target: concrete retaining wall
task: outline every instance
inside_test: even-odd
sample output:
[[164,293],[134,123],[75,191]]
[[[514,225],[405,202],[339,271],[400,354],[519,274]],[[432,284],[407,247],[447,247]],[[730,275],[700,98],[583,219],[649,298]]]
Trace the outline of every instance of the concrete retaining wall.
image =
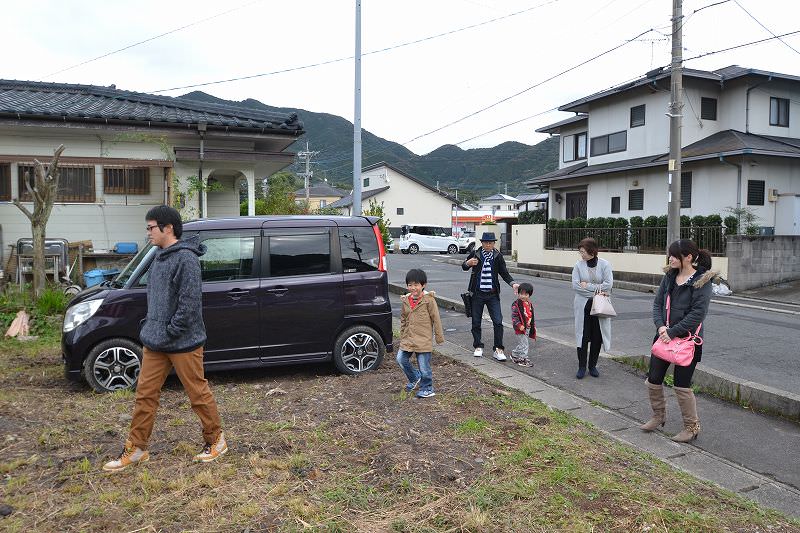
[[727,279],[734,292],[773,284],[781,282],[800,279],[800,236],[749,236],[737,235],[728,237],[727,246],[727,257],[729,265]]

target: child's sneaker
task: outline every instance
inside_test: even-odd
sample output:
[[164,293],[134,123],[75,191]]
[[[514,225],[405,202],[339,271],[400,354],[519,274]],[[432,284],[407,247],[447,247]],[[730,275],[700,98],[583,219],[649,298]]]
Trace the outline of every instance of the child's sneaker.
[[523,357],[514,362],[520,366],[527,367],[532,367],[534,366],[532,362],[529,358],[525,357]]
[[476,347],[473,353],[474,357],[482,357],[483,355],[483,348],[481,347]]
[[498,348],[494,350],[493,357],[493,358],[498,361],[502,362],[507,360],[507,358],[502,349]]
[[133,445],[130,441],[126,441],[125,446],[121,454],[114,460],[108,462],[103,466],[103,470],[109,472],[116,472],[121,471],[129,466],[148,461],[149,459],[149,452],[141,449]]
[[427,389],[428,390],[423,390],[418,392],[416,396],[418,398],[427,398],[435,396],[435,392],[433,390]]
[[199,453],[193,457],[194,462],[201,462],[206,463],[214,461],[219,457],[227,453],[228,449],[226,441],[223,434],[221,431],[215,443],[211,444],[206,443],[201,453]]
[[419,384],[421,380],[421,377],[414,382],[409,382],[405,387],[405,393],[409,393],[416,389]]

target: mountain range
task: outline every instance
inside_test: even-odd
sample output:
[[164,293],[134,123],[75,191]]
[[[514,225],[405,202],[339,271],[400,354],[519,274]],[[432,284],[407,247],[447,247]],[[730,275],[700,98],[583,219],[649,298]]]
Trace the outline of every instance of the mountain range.
[[[362,128],[362,158],[364,167],[383,161],[431,185],[482,195],[508,191],[511,195],[527,191],[523,181],[553,170],[558,167],[558,138],[552,137],[532,146],[517,142],[506,142],[491,148],[476,148],[464,150],[454,145],[444,145],[425,155],[417,155],[400,144],[381,138]],[[350,121],[335,115],[304,110],[269,106],[255,99],[239,101],[224,100],[200,91],[194,91],[179,97],[192,100],[281,113],[297,112],[304,124],[306,133],[288,149],[294,151],[304,150],[307,142],[310,150],[320,152],[311,159],[315,178],[327,178],[329,183],[347,188],[352,176],[352,152],[353,125]],[[288,169],[294,172],[304,171],[298,162]]]

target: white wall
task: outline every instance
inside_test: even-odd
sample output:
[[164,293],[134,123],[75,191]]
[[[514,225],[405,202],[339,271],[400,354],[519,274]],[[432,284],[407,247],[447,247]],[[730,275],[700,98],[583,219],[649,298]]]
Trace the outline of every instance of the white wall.
[[[517,262],[522,263],[555,266],[570,268],[579,260],[576,250],[545,250],[544,245],[544,233],[545,225],[514,225],[513,245],[517,255]],[[614,271],[648,274],[661,274],[665,261],[664,254],[642,254],[601,252],[601,257],[610,262]],[[714,257],[712,261],[713,269],[718,270],[725,279],[728,275],[728,259],[724,257]]]

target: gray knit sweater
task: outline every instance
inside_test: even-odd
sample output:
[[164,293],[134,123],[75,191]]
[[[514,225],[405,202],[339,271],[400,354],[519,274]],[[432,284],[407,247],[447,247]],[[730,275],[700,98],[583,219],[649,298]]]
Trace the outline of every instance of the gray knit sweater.
[[171,246],[157,251],[148,275],[147,292],[147,316],[143,323],[140,333],[140,339],[144,346],[154,351],[173,353],[186,352],[203,345],[207,339],[202,314],[202,287],[199,257],[207,251],[196,236],[186,240],[180,240]]

